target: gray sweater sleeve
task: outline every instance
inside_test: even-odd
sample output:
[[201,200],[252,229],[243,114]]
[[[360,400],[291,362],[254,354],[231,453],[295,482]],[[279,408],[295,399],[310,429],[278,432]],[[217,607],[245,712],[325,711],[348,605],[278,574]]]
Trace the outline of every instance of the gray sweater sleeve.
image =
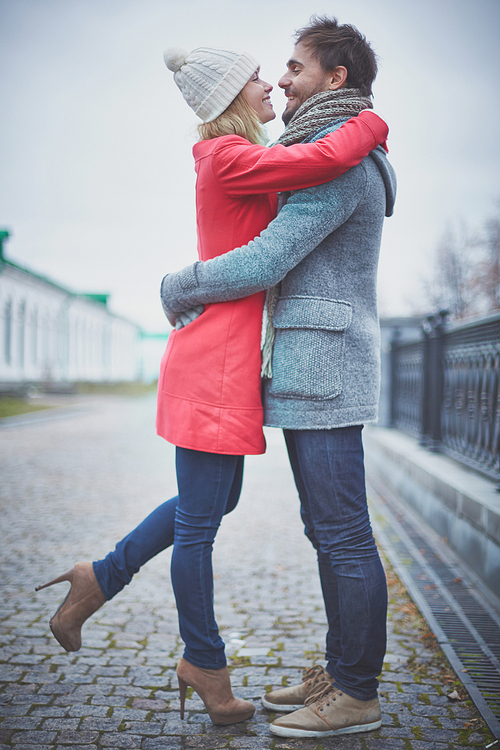
[[182,270],[165,276],[161,286],[161,296],[163,308],[170,321],[179,313],[200,304],[226,301],[247,296],[275,285],[332,232],[346,221],[353,212],[363,196],[368,181],[362,164],[335,180],[316,187],[294,193],[277,216],[262,233],[248,244],[205,262],[198,261]]

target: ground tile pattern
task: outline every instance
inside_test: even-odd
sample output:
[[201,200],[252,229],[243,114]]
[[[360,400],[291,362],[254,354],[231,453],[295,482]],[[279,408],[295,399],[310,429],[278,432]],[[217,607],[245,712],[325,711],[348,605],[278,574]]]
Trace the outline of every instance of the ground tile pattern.
[[129,587],[107,604],[84,626],[82,650],[68,655],[49,634],[48,621],[66,593],[61,585],[35,594],[33,587],[82,560],[99,558],[152,509],[175,493],[174,449],[154,434],[154,398],[94,397],[75,398],[49,419],[46,411],[20,423],[0,425],[0,497],[2,517],[0,628],[0,750],[131,748],[137,750],[431,750],[485,746],[490,737],[463,692],[457,703],[446,697],[457,685],[403,587],[388,568],[391,595],[388,650],[380,685],[383,725],[377,732],[318,740],[288,740],[271,736],[268,727],[274,716],[261,707],[260,698],[264,691],[300,680],[303,668],[322,662],[325,633],[325,619],[314,554],[303,534],[298,513],[298,502],[281,435],[276,429],[268,432],[268,454],[247,459],[244,488],[238,508],[225,519],[216,543],[214,559],[217,619],[226,644],[235,693],[255,702],[257,712],[249,722],[229,727],[214,727],[196,693],[189,696],[185,720],[180,719],[175,666],[183,651],[169,576],[169,552],[162,553],[139,573]]

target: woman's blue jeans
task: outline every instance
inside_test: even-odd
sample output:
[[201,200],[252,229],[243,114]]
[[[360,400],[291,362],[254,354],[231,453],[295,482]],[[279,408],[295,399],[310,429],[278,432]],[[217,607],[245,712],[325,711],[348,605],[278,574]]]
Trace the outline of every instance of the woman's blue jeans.
[[176,463],[178,495],[159,506],[138,526],[116,545],[115,550],[93,565],[96,578],[103,593],[108,600],[121,590],[147,561],[172,544],[171,577],[178,610],[180,633],[185,645],[184,658],[195,666],[211,669],[223,668],[226,663],[223,642],[219,635],[213,609],[212,547],[222,517],[236,507],[240,496],[243,474],[244,457],[205,453],[176,447]]
[[317,551],[320,577],[328,623],[326,646],[327,671],[334,677],[336,685],[353,697],[364,700],[376,697],[378,684],[377,676],[381,673],[386,646],[387,589],[385,576],[373,536],[367,508],[361,426],[325,430],[283,430],[301,504],[301,515],[307,536]]

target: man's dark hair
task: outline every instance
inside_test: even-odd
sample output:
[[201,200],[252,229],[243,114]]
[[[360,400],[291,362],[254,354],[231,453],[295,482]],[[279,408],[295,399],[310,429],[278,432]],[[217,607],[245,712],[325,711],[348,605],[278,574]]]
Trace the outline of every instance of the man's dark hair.
[[312,16],[308,26],[298,30],[295,34],[295,43],[301,43],[308,48],[326,72],[332,71],[338,66],[343,66],[347,69],[348,75],[346,82],[346,87],[360,89],[363,95],[368,96],[372,94],[372,85],[377,73],[377,56],[365,37],[352,25],[339,25],[335,18]]

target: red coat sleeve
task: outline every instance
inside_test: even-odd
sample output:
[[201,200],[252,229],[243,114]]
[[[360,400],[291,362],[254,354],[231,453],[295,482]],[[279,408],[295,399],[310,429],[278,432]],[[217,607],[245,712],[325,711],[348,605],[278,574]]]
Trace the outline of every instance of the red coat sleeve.
[[222,188],[227,194],[237,196],[308,188],[327,182],[339,176],[358,164],[378,145],[384,142],[389,131],[385,122],[371,111],[363,111],[356,117],[350,119],[339,128],[316,142],[305,144],[296,144],[286,147],[279,144],[269,148],[264,146],[254,145],[239,136],[229,136],[220,139],[220,146],[214,148],[212,166]]

